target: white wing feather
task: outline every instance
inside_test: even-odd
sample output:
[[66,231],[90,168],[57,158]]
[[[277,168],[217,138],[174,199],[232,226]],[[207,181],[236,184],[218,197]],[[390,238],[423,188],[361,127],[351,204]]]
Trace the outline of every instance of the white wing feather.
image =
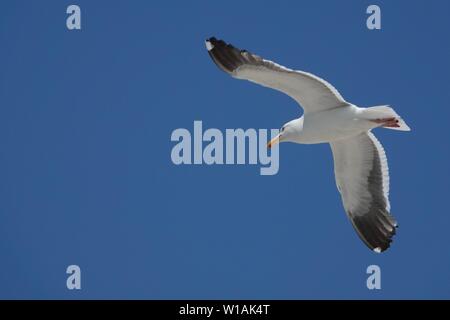
[[349,105],[335,88],[330,84],[324,80],[312,74],[287,68],[276,63],[262,58],[247,51],[240,50],[220,40],[213,38],[206,41],[206,46],[210,55],[216,64],[223,70],[238,79],[243,79],[283,92],[292,98],[304,108],[305,112],[314,112],[326,110]]

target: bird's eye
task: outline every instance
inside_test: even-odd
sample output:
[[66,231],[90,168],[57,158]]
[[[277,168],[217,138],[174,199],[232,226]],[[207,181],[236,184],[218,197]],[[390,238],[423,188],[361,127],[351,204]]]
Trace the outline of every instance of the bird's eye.
[[285,127],[282,127],[281,130],[282,133],[285,129]]

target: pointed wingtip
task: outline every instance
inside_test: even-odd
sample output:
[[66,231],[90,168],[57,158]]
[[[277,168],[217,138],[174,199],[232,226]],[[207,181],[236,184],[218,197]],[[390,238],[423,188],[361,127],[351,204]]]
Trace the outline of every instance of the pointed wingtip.
[[208,40],[206,40],[205,43],[205,45],[208,51],[211,51],[214,47],[214,45]]
[[205,40],[205,45],[208,51],[210,51],[214,48],[214,44],[213,43],[218,40],[214,37],[211,37]]

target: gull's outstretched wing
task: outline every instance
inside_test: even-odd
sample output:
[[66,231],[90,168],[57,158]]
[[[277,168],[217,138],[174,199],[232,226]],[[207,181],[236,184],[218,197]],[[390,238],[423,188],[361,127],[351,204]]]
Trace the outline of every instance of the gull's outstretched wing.
[[382,146],[372,133],[368,132],[349,138],[330,143],[333,153],[336,183],[341,195],[344,207],[350,220],[358,234],[368,247],[377,252],[382,252],[389,247],[398,224],[390,214],[389,193],[389,172],[385,153]]
[[313,112],[326,110],[349,105],[332,85],[320,78],[312,74],[300,71],[289,69],[269,60],[264,59],[245,50],[240,50],[229,44],[214,38],[206,39],[206,45],[209,54],[218,67],[232,76],[239,79],[244,79],[282,92],[288,95],[300,104],[306,112]]

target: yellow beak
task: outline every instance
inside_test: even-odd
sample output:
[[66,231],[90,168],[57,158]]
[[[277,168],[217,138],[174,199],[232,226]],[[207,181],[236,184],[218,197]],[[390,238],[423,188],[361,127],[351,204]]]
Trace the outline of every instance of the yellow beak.
[[267,148],[271,148],[280,142],[280,134],[277,135],[277,136],[270,141],[268,142],[267,147]]

